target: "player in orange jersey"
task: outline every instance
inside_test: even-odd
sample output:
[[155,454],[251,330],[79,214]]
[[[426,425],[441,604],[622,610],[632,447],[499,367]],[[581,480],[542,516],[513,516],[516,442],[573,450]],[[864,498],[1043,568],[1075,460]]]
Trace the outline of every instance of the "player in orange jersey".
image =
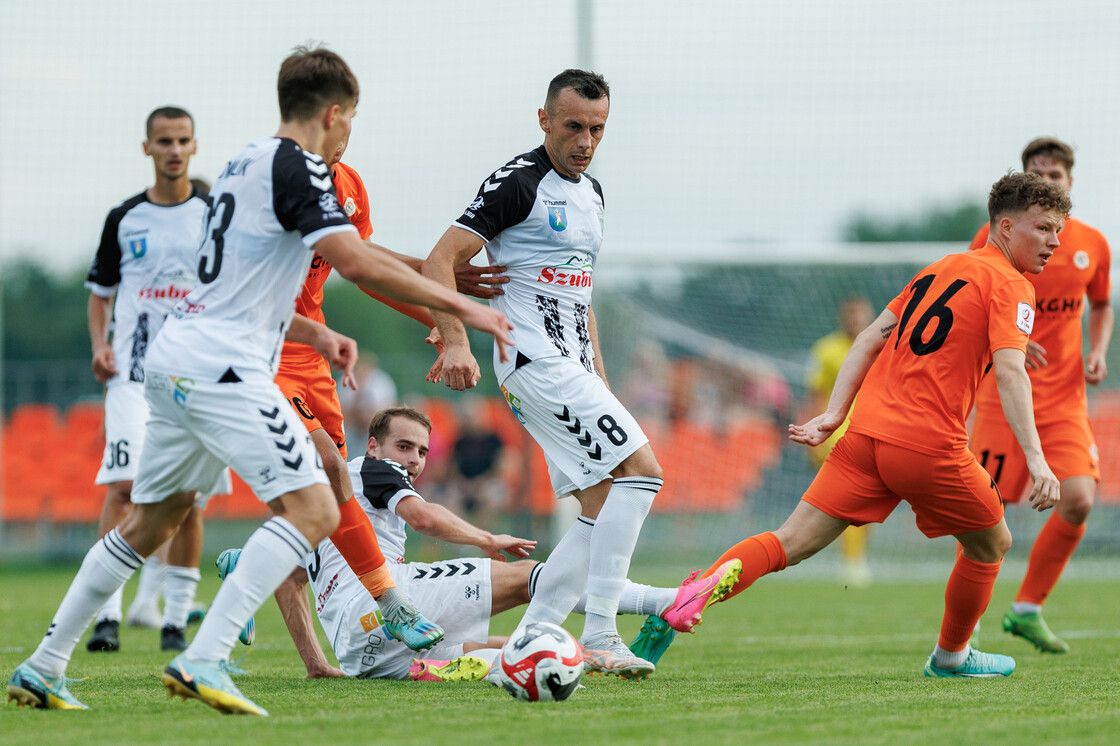
[[828,456],[811,486],[782,528],[748,538],[727,551],[714,566],[733,558],[741,559],[744,568],[730,598],[764,575],[797,563],[830,544],[849,525],[883,521],[903,499],[911,504],[919,529],[930,538],[953,534],[964,547],[948,580],[940,637],[923,670],[927,677],[987,677],[1011,675],[1016,663],[1010,657],[979,652],[968,644],[973,627],[989,603],[1002,558],[1011,543],[998,488],[968,449],[965,423],[981,378],[992,368],[1010,425],[1023,449],[1034,484],[1029,504],[1042,511],[1059,500],[1059,482],[1047,465],[1034,424],[1025,351],[1035,312],[1033,288],[1021,273],[1040,273],[1059,243],[1058,235],[1070,205],[1066,191],[1032,174],[1008,174],[993,185],[988,204],[992,233],[989,245],[980,251],[949,255],[922,270],[855,341],[840,370],[826,411],[803,425],[789,425],[790,440],[813,447],[824,441],[844,420],[855,399],[848,431]]
[[[1026,349],[1026,366],[1031,380],[1036,424],[1049,463],[1061,482],[1061,501],[1042,528],[1032,548],[1028,568],[1011,608],[1003,618],[1003,629],[1030,641],[1042,652],[1066,653],[1069,646],[1049,629],[1041,615],[1042,608],[1083,535],[1100,477],[1097,451],[1087,413],[1086,382],[1097,385],[1107,374],[1106,358],[1113,327],[1113,311],[1110,301],[1110,251],[1103,234],[1081,222],[1069,217],[1059,238],[1061,243],[1041,274],[1028,277],[1036,292],[1036,322]],[[995,481],[1007,502],[1019,502],[1030,478],[1023,456],[1003,415],[995,386],[987,382],[979,388],[970,448]],[[1022,154],[1022,167],[1069,192],[1072,185],[1073,151],[1068,145],[1052,138],[1039,138],[1028,144]],[[1086,359],[1082,357],[1082,319],[1086,297],[1088,301],[1090,351]],[[971,249],[983,248],[988,242],[989,228],[984,225],[973,240]]]
[[[276,381],[284,395],[304,421],[319,454],[342,513],[339,528],[330,537],[378,604],[384,620],[403,618],[403,624],[391,622],[385,626],[388,634],[415,649],[423,649],[441,641],[444,632],[420,614],[405,595],[396,590],[373,530],[363,510],[356,502],[346,468],[346,448],[342,415],[335,384],[328,362],[311,346],[288,341],[284,345]],[[339,204],[364,241],[372,234],[367,193],[358,172],[340,161],[348,143],[348,137],[340,143],[330,165]],[[312,261],[304,286],[296,303],[296,313],[321,323],[325,322],[322,306],[324,284],[331,271],[331,265],[317,254]],[[508,280],[490,275],[505,268],[472,266],[457,267],[458,288],[483,298],[502,293],[497,285]],[[436,325],[427,308],[394,302],[367,290],[368,294],[415,319],[430,330]],[[395,253],[370,243],[373,249],[391,254],[419,271],[422,260]],[[353,386],[353,382],[344,379],[343,384]]]

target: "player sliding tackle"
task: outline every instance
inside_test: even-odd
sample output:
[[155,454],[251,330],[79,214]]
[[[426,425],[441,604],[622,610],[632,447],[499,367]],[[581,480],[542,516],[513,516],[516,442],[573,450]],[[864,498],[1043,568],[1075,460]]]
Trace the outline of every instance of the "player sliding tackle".
[[[1045,461],[1033,418],[1030,383],[1025,368],[1025,352],[1034,317],[1034,290],[1021,273],[1040,273],[1056,247],[1071,202],[1063,189],[1032,174],[1009,174],[995,183],[989,195],[990,238],[984,249],[946,257],[922,270],[855,341],[840,370],[827,410],[807,423],[788,427],[790,440],[810,446],[821,444],[844,420],[857,394],[848,431],[828,456],[811,486],[782,528],[747,538],[727,551],[708,572],[733,557],[742,560],[743,570],[728,599],[747,588],[760,577],[806,559],[834,541],[848,525],[883,521],[903,499],[911,504],[919,529],[930,538],[953,534],[963,547],[948,582],[940,637],[923,670],[927,677],[990,677],[1011,675],[1016,663],[1008,656],[982,653],[968,645],[972,630],[989,603],[1002,559],[1011,543],[998,488],[968,449],[965,422],[981,379],[992,369],[1006,417],[1024,454],[1034,483],[1029,502],[1037,511],[1052,507],[1059,500],[1059,483]],[[633,647],[636,653],[656,659],[672,639],[645,630]]]
[[170,536],[194,504],[195,492],[210,492],[228,463],[276,514],[247,540],[236,569],[227,578],[190,646],[165,669],[162,682],[172,694],[197,698],[224,712],[268,714],[239,691],[228,674],[228,655],[243,625],[305,555],[339,526],[339,510],[307,430],[273,381],[283,339],[309,344],[350,378],[357,351],[353,341],[293,312],[295,298],[306,277],[314,252],[325,258],[345,278],[397,300],[423,305],[453,314],[467,324],[494,335],[503,358],[510,342],[506,317],[430,281],[391,257],[377,257],[362,241],[339,207],[326,161],[348,135],[358,98],[358,82],[342,58],[328,50],[299,48],[281,64],[278,87],[282,123],[275,137],[255,140],[229,162],[214,187],[209,218],[200,252],[199,284],[176,308],[147,356],[145,394],[151,410],[142,459],[132,495],[134,506],[122,523],[91,548],[39,647],[14,672],[8,684],[8,698],[41,708],[86,709],[67,689],[65,671],[75,645],[103,602]]

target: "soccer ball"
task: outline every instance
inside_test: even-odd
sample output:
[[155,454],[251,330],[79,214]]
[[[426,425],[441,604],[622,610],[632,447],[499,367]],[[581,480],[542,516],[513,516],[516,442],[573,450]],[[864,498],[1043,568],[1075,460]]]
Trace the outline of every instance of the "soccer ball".
[[571,634],[556,624],[538,622],[529,624],[520,634],[510,638],[503,647],[497,662],[499,683],[515,698],[524,701],[561,701],[568,698],[578,686],[583,673],[583,656],[581,647]]

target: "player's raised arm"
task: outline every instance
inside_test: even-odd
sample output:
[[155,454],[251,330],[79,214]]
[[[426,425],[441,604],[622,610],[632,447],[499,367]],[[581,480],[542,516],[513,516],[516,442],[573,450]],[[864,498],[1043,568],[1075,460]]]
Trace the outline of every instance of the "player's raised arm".
[[345,278],[363,287],[395,300],[427,306],[434,311],[441,311],[452,315],[468,326],[493,335],[505,360],[506,347],[513,343],[508,333],[512,327],[502,313],[460,296],[450,289],[414,271],[398,259],[387,254],[375,257],[353,232],[330,233],[315,243],[314,250],[328,261]]
[[1059,481],[1046,463],[1035,424],[1030,380],[1025,367],[1025,353],[1015,348],[1002,348],[993,353],[993,371],[1005,417],[1024,453],[1033,484],[1029,505],[1040,511],[1050,508],[1060,500]]
[[[445,347],[443,356],[440,380],[454,390],[464,390],[475,386],[478,381],[478,364],[470,351],[469,342],[462,324],[455,317],[436,312],[434,316]],[[441,237],[423,265],[423,274],[447,288],[453,287],[455,282],[454,267],[469,261],[483,248],[484,241],[480,235],[452,225]],[[507,352],[502,348],[502,360],[507,360]]]
[[464,520],[443,506],[425,501],[412,496],[401,500],[394,511],[411,527],[419,533],[450,543],[475,546],[481,549],[486,556],[497,561],[506,561],[503,550],[516,559],[526,558],[536,548],[537,542],[508,535],[494,535]]
[[896,327],[898,319],[889,309],[885,309],[878,318],[857,336],[843,362],[831,393],[826,411],[803,425],[790,425],[788,429],[790,440],[810,446],[816,446],[825,441],[845,420],[852,403],[870,368]]

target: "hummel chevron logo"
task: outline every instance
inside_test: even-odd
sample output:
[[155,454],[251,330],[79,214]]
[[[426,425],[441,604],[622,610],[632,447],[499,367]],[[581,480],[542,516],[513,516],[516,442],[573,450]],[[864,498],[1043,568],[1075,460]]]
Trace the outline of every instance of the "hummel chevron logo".
[[294,462],[284,458],[281,459],[284,465],[293,470],[298,470],[302,463],[302,455],[298,455]]
[[600,461],[602,457],[602,452],[601,445],[597,442],[594,451],[587,451],[590,458],[596,461]]
[[578,443],[585,448],[589,447],[592,441],[591,433],[589,431],[585,431],[584,436],[576,439]]
[[278,415],[281,410],[277,407],[270,412],[261,409],[257,410],[264,416],[270,419],[275,419]]
[[488,179],[483,185],[483,192],[490,192],[497,189],[502,185],[499,183],[493,183]]
[[274,434],[281,435],[285,433],[288,427],[287,422],[282,422],[280,426],[267,425],[268,429]]
[[322,178],[318,178],[314,176],[309,176],[311,184],[322,191],[327,192],[331,187],[333,183],[329,175]]
[[571,421],[571,417],[569,409],[567,406],[565,406],[563,412],[559,414],[554,413],[554,416],[562,422],[566,423]]
[[294,447],[296,440],[293,436],[288,443],[283,443],[277,442],[275,443],[277,447],[285,452],[290,453]]
[[328,170],[328,166],[324,162],[311,160],[312,159],[305,159],[306,165],[309,170],[321,176],[327,174]]
[[[418,568],[414,579],[422,579],[426,577],[433,579],[443,576],[445,572],[445,567],[436,565],[430,571],[420,568]],[[459,573],[460,565],[450,563],[446,563],[446,577],[452,577]],[[462,562],[461,564],[463,571],[462,576],[471,575],[478,567],[470,562]]]

